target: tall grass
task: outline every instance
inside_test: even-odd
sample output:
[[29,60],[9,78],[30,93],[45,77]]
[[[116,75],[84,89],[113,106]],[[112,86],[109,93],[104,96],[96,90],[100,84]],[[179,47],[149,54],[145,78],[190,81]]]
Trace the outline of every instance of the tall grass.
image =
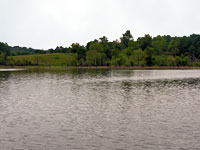
[[[55,53],[51,54],[40,54],[30,55],[12,56],[8,57],[9,63],[9,65],[13,65],[26,66],[30,65],[47,66],[71,66],[77,64],[75,63],[76,61],[76,55],[74,54],[58,53]],[[73,62],[73,63],[74,64],[70,64],[70,62]]]

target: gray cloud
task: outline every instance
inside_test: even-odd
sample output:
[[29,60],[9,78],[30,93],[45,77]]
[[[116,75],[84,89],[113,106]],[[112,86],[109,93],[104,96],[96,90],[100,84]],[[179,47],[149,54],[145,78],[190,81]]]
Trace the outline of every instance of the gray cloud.
[[140,36],[144,36],[144,34],[151,34],[153,37],[159,34],[164,35],[168,34],[175,36],[189,35],[193,33],[200,33],[200,19],[199,15],[200,11],[198,8],[200,4],[200,0],[139,0],[141,1],[132,0],[57,0],[0,0],[0,41],[6,42],[12,46],[17,45],[38,48],[54,48],[57,46],[68,46],[74,42],[78,42],[82,44],[86,44],[89,41],[102,36],[107,36],[110,40],[114,40],[118,38],[128,29],[130,29],[135,39]]

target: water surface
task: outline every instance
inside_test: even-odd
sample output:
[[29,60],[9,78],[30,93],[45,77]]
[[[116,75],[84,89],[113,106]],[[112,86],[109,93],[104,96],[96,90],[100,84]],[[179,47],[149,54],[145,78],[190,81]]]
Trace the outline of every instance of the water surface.
[[0,149],[5,150],[99,150],[175,150],[195,150],[200,149],[200,70],[115,70],[107,70],[81,69],[79,70],[69,70],[57,72],[34,71],[4,72],[0,72]]

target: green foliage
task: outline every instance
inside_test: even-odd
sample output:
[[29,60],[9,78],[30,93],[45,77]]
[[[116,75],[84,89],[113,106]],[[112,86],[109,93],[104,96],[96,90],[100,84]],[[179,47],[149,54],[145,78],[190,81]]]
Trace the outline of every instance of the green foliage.
[[127,55],[123,53],[120,53],[117,57],[113,57],[112,61],[111,65],[112,63],[112,66],[129,66],[130,65],[128,59]]
[[160,36],[156,36],[158,37],[153,38],[152,42],[152,46],[153,46],[157,55],[159,55],[163,52],[167,50],[167,44],[166,40],[162,37]]
[[92,43],[89,48],[90,52],[91,51],[103,52],[104,50],[103,45],[100,43]]
[[139,49],[139,47],[138,42],[131,40],[130,42],[129,40],[128,47],[134,50]]
[[[56,53],[52,54],[44,54],[30,55],[14,56],[10,56],[8,57],[9,65],[17,65],[21,66],[22,65],[26,65],[25,61],[26,63],[27,61],[29,65],[49,66],[60,66],[73,65],[71,64],[76,65],[75,59],[76,54],[69,54],[59,53]],[[70,62],[71,61],[73,62]]]
[[175,59],[175,65],[178,66],[187,66],[189,63],[188,58],[182,55],[181,54],[181,58],[180,56],[176,56]]
[[168,51],[169,51],[171,55],[176,56],[178,55],[180,51],[179,48],[179,39],[178,38],[174,38],[169,42],[168,47]]
[[7,57],[9,54],[10,56],[10,49],[7,43],[4,43],[0,42],[0,53],[5,53]]
[[66,57],[66,65],[69,66],[77,66],[78,64],[78,55],[76,54],[67,54]]
[[167,56],[165,60],[166,67],[167,66],[175,66],[175,58],[172,56]]
[[131,54],[131,58],[130,62],[131,60],[131,65],[138,66],[145,66],[146,65],[146,61],[147,55],[145,52],[140,49],[133,51],[132,56]]
[[5,52],[1,52],[0,55],[0,64],[2,65],[6,65],[7,61],[7,56]]
[[153,59],[153,64],[157,66],[166,66],[165,57],[161,56],[154,56]]
[[16,46],[12,48],[5,43],[0,42],[0,65],[21,65],[25,66],[30,65],[53,66],[111,66],[109,65],[118,66],[190,66],[200,66],[200,35],[196,34],[193,34],[189,36],[178,37],[164,36],[160,36],[152,37],[148,34],[143,37],[139,37],[135,42],[130,31],[127,30],[120,39],[110,42],[106,36],[104,36],[98,39],[88,42],[86,46],[83,46],[78,43],[74,43],[69,47],[65,47],[59,46],[54,49],[44,50],[40,50],[29,48]]
[[142,37],[138,38],[137,42],[138,42],[139,47],[143,50],[144,50],[148,47],[152,47],[152,37],[151,36],[147,34],[147,35],[144,36],[146,37]]
[[133,37],[130,31],[131,30],[127,30],[125,34],[122,34],[124,35],[120,38],[121,40],[122,49],[123,48],[127,48],[130,41],[133,40]]
[[155,49],[150,47],[147,47],[145,51],[146,55],[146,60],[147,66],[152,66],[153,64],[153,57],[155,53]]
[[83,61],[87,60],[86,59],[86,50],[84,46],[81,46],[77,43],[73,43],[70,48],[70,51],[75,54],[77,54],[77,58],[79,62],[80,60],[79,64],[83,64]]
[[90,66],[103,66],[105,63],[105,54],[100,52],[96,50],[92,50],[88,51],[86,56],[87,64]]

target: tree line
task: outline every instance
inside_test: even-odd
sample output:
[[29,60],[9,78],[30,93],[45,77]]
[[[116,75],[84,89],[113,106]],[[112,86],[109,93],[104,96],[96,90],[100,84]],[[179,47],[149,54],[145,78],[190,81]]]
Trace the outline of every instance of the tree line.
[[153,37],[148,34],[143,37],[140,37],[135,41],[129,29],[119,38],[121,39],[110,42],[106,36],[94,40],[87,43],[86,46],[81,45],[78,43],[74,43],[69,47],[63,47],[61,46],[54,49],[44,50],[36,50],[29,48],[11,47],[4,43],[0,43],[0,64],[3,65],[9,64],[9,59],[8,61],[7,56],[23,55],[34,54],[59,53],[65,53],[69,54],[67,58],[67,65],[72,66],[200,66],[200,34],[193,34],[189,36],[177,37],[171,37],[170,35],[164,36],[159,36]]

